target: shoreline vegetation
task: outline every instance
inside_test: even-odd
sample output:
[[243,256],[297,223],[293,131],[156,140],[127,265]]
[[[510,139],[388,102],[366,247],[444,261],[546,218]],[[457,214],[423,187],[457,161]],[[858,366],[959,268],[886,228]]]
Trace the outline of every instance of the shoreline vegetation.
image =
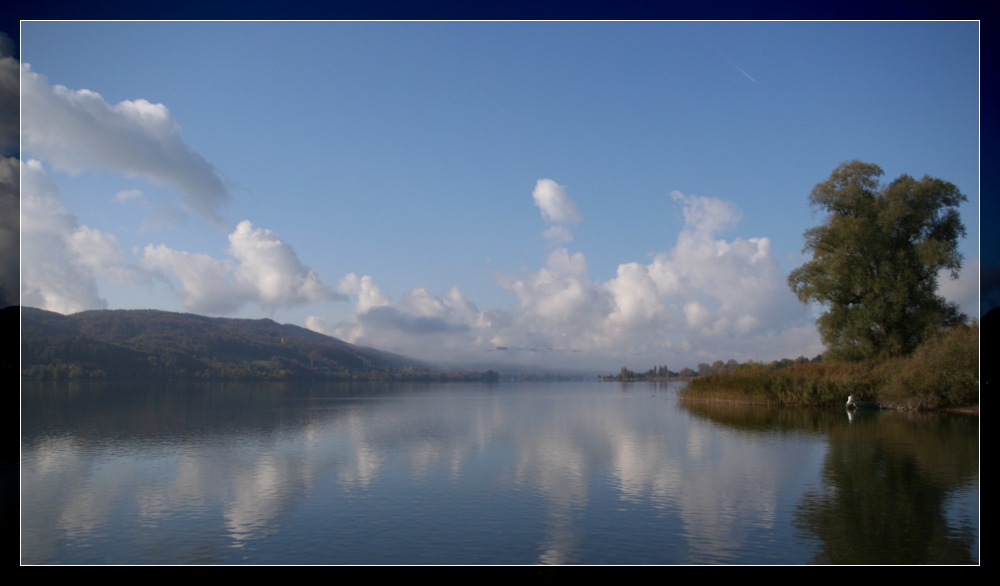
[[[957,207],[967,199],[954,184],[925,175],[919,180],[905,174],[886,184],[879,179],[885,172],[877,165],[856,160],[841,163],[826,180],[814,186],[809,199],[811,207],[825,214],[822,224],[804,231],[804,250],[812,259],[790,273],[788,284],[801,302],[818,304],[826,310],[817,320],[818,333],[828,350],[821,361],[778,369],[752,363],[691,381],[683,393],[684,398],[761,404],[814,406],[844,404],[848,396],[876,407],[911,410],[968,407],[979,404],[979,324],[960,312],[957,303],[938,295],[938,274],[946,273],[955,280],[963,264],[957,241],[967,234]],[[992,327],[994,310],[983,317]]]
[[843,406],[848,395],[854,395],[855,400],[879,403],[882,408],[910,410],[950,409],[955,408],[979,410],[979,323],[959,325],[926,341],[909,356],[855,361],[840,360],[798,364],[778,369],[762,363],[747,363],[728,373],[692,378],[680,395],[685,400],[788,406]]

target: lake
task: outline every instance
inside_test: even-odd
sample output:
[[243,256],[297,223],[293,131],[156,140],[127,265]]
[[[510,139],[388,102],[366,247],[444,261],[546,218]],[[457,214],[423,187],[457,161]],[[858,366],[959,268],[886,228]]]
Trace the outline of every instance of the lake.
[[443,384],[23,383],[21,399],[21,563],[28,564],[979,564],[979,416],[877,412],[850,416],[842,410],[779,409],[679,402],[679,383],[557,383]]

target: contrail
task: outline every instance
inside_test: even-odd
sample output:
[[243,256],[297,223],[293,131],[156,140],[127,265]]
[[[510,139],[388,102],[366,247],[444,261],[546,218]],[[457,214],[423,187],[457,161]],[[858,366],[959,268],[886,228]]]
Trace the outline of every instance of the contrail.
[[737,65],[730,59],[724,55],[722,55],[730,64],[747,77],[752,81],[756,83],[756,80],[745,71]]

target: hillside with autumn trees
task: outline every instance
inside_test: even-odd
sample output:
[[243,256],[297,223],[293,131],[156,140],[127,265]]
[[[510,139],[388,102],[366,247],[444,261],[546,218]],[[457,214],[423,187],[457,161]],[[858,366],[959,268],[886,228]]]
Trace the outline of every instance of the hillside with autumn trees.
[[29,307],[7,307],[4,312],[20,312],[21,330],[21,376],[26,379],[51,380],[78,379],[339,380],[480,380],[485,374],[434,372],[429,365],[398,355],[352,344],[293,325],[279,324],[269,319],[226,319],[154,310],[95,310],[66,315]]

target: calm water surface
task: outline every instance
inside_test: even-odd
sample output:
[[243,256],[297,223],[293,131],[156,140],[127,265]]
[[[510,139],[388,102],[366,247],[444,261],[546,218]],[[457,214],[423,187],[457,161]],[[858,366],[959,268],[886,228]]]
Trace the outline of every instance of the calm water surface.
[[852,421],[843,411],[782,410],[678,403],[677,384],[586,383],[397,385],[207,384],[24,384],[22,390],[21,561],[30,564],[572,564],[979,563],[979,417],[885,413],[863,414]]

